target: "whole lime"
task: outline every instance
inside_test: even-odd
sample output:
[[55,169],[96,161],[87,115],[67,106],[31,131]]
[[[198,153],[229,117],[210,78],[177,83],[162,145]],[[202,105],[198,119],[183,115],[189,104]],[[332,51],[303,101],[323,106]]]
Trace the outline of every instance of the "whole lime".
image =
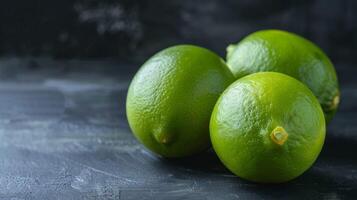
[[209,123],[212,110],[217,100],[226,87],[234,81],[234,77],[222,59],[214,53],[204,48],[191,45],[178,45],[162,50],[145,62],[133,79],[128,90],[126,106],[129,124],[136,138],[152,151],[165,157],[180,157],[190,155],[206,149],[210,146],[209,133]]
[[262,71],[273,71],[283,73],[293,77],[299,80],[308,86],[317,97],[323,109],[327,123],[331,120],[337,109],[339,102],[340,96],[336,74],[333,64],[320,48],[311,42],[304,38],[295,34],[279,30],[264,30],[250,34],[237,44],[228,46],[227,51],[227,64],[237,79],[246,75]]
[[318,101],[311,91],[303,84],[297,80],[284,74],[273,72],[261,72],[246,76],[236,81],[225,90],[217,102],[213,111],[210,124],[210,134],[213,147],[218,156],[226,167],[239,177],[256,182],[275,183],[288,181],[300,175],[310,167],[317,158],[323,146],[325,135],[325,121],[321,107]]

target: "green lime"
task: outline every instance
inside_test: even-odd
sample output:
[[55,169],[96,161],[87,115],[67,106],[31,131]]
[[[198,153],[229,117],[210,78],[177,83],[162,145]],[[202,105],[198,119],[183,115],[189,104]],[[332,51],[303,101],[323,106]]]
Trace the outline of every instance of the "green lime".
[[246,75],[262,71],[273,71],[283,73],[291,76],[299,80],[308,86],[318,99],[323,109],[327,123],[331,120],[337,109],[340,96],[336,74],[334,67],[328,57],[316,45],[304,38],[289,32],[277,30],[263,30],[251,34],[235,45],[229,45],[227,49],[227,64],[237,79]]
[[127,97],[126,107],[129,124],[136,138],[150,150],[165,157],[180,157],[190,155],[206,149],[210,146],[209,133],[209,124],[211,113],[216,102],[223,90],[234,81],[234,77],[222,59],[214,53],[206,49],[200,47],[189,45],[179,45],[162,50],[148,60],[140,69],[135,76],[130,85]]
[[276,72],[259,72],[242,78],[236,81],[225,90],[217,102],[213,111],[210,124],[210,134],[213,147],[218,156],[227,168],[239,177],[256,182],[275,183],[288,181],[297,177],[309,168],[317,158],[323,146],[325,135],[325,121],[322,109],[313,93],[302,83],[292,77]]

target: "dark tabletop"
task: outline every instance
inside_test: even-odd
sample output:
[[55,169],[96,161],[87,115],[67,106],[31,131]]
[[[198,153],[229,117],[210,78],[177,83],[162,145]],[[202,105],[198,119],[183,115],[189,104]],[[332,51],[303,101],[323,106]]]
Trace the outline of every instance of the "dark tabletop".
[[0,61],[0,199],[67,199],[201,199],[284,199],[288,198],[299,199],[357,199],[357,83],[355,79],[357,71],[347,64],[336,64],[341,83],[342,99],[340,109],[332,123],[328,126],[327,137],[324,148],[319,158],[312,168],[295,180],[285,184],[271,185],[256,184],[242,180],[225,169],[213,152],[209,151],[193,157],[182,159],[163,159],[149,152],[135,140],[128,126],[125,114],[125,99],[129,82],[135,72],[130,65],[112,61],[56,61],[46,58],[30,59],[5,58]]

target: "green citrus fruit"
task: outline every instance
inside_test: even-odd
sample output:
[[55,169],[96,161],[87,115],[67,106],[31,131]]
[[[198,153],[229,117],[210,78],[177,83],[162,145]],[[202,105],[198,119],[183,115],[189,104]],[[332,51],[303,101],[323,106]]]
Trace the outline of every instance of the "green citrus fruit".
[[206,149],[210,146],[209,133],[209,123],[212,110],[217,100],[226,87],[234,81],[234,77],[222,59],[214,53],[206,49],[200,47],[189,45],[178,45],[161,51],[149,59],[140,69],[135,76],[130,85],[127,97],[126,107],[129,124],[136,138],[141,142],[149,149],[165,157],[180,157],[190,155]]
[[336,74],[334,67],[328,57],[316,45],[304,38],[289,32],[277,30],[264,30],[253,33],[249,35],[236,45],[229,45],[227,49],[227,64],[236,78],[239,78],[252,73],[263,71],[273,71],[283,73],[291,76],[299,80],[308,86],[317,97],[323,109],[327,123],[331,120],[338,106],[340,96]]
[[322,109],[317,99],[305,85],[292,77],[276,72],[260,72],[240,78],[225,90],[217,102],[213,111],[210,124],[210,134],[213,147],[218,156],[227,168],[239,177],[256,182],[275,183],[288,181],[300,175],[310,167],[317,158],[323,146],[325,135],[325,121]]

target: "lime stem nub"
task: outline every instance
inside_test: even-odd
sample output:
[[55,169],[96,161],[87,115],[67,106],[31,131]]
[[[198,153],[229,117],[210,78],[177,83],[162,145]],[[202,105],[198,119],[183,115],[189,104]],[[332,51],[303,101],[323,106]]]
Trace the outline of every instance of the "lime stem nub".
[[271,132],[270,136],[271,140],[276,144],[280,145],[280,146],[284,144],[287,140],[288,138],[288,134],[283,127],[279,126],[278,126]]
[[331,103],[330,110],[332,110],[336,109],[336,108],[338,105],[340,101],[340,97],[338,93],[333,99],[333,101]]
[[227,58],[229,58],[233,52],[236,47],[236,45],[234,44],[230,44],[226,49],[227,54]]
[[153,133],[153,135],[156,141],[161,144],[166,144],[164,145],[171,143],[172,141],[172,135],[165,132],[163,132],[160,130],[158,131]]

